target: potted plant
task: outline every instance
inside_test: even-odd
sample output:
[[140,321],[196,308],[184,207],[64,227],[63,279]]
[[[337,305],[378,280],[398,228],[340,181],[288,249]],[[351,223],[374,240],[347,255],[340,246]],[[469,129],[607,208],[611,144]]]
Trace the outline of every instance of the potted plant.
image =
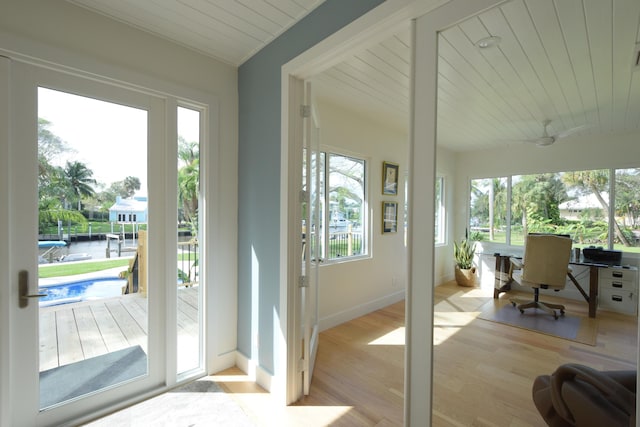
[[472,287],[476,285],[476,268],[473,264],[473,260],[475,253],[476,243],[472,242],[467,239],[463,239],[460,243],[454,242],[455,275],[455,279],[458,285],[463,286]]

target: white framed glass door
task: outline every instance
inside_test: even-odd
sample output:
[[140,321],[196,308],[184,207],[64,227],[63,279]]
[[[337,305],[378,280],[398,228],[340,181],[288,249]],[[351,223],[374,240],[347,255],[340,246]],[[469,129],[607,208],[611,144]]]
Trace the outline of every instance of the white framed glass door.
[[303,227],[303,279],[300,294],[302,329],[303,391],[304,395],[309,395],[318,345],[318,299],[319,267],[322,257],[320,243],[324,228],[321,201],[324,185],[321,173],[324,169],[323,157],[319,147],[319,130],[312,106],[312,86],[308,81],[305,85],[305,103],[303,149],[303,186],[305,197],[302,207],[304,220]]
[[167,380],[167,356],[163,344],[167,284],[177,280],[165,267],[176,254],[166,249],[166,206],[175,206],[175,193],[167,195],[165,180],[176,176],[175,165],[167,161],[175,147],[165,135],[165,101],[161,98],[86,78],[14,61],[10,66],[10,136],[8,142],[9,187],[8,191],[9,219],[5,225],[12,245],[6,267],[10,284],[10,403],[12,425],[52,425],[75,419],[162,386]]

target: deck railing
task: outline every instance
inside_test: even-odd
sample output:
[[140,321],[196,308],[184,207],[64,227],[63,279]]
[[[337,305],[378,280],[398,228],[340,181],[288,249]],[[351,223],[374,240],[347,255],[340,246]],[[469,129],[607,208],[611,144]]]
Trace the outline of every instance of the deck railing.
[[354,232],[350,225],[346,231],[329,232],[329,257],[330,259],[334,258],[358,255],[362,254],[363,242],[363,233],[360,231]]
[[178,285],[183,286],[192,286],[198,283],[199,277],[199,252],[197,239],[192,239],[192,240],[178,243]]

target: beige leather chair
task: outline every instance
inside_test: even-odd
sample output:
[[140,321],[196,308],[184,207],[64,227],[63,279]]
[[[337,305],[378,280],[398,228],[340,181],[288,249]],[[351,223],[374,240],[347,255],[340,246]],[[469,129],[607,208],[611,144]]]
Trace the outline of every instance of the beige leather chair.
[[636,426],[636,371],[614,371],[602,372],[583,365],[573,364],[560,365],[553,374],[538,376],[535,380],[532,389],[532,396],[536,407],[547,425],[553,427],[613,427],[617,426],[630,427]]
[[[547,234],[530,234],[526,237],[524,259],[511,258],[511,267],[510,276],[523,286],[531,286],[534,290],[534,301],[524,301],[517,299],[509,299],[523,314],[525,309],[538,308],[552,315],[557,321],[558,315],[556,310],[560,310],[560,315],[564,314],[564,305],[547,303],[539,301],[539,288],[559,290],[564,288],[566,283],[572,243],[570,238],[562,236]],[[517,274],[516,270],[521,270],[521,275]]]

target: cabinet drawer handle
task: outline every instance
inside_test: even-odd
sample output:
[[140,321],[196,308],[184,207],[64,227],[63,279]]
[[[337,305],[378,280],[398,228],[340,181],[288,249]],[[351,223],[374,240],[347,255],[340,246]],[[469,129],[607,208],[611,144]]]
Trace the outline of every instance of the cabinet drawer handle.
[[612,276],[618,278],[622,278],[623,276],[623,272],[615,271],[613,273],[612,271]]
[[612,300],[617,302],[621,302],[623,301],[623,297],[619,295],[612,295]]
[[621,288],[623,287],[623,283],[621,282],[612,282],[612,286],[615,288]]

